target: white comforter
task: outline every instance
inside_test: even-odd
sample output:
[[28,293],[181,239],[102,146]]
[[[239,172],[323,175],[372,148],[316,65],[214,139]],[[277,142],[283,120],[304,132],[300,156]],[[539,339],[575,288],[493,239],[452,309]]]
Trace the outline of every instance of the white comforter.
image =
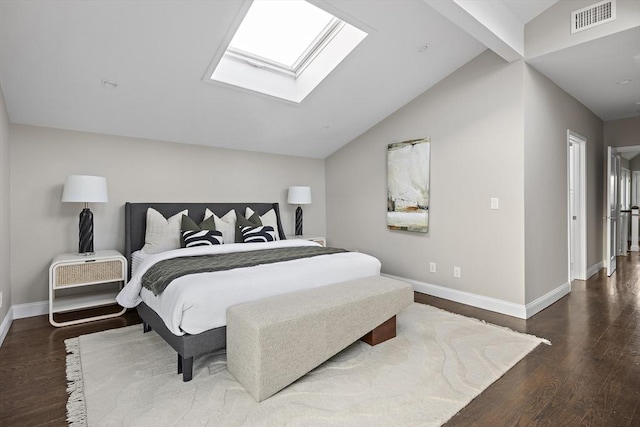
[[356,252],[350,252],[319,256],[246,268],[188,275],[176,279],[157,297],[150,291],[141,287],[141,277],[152,265],[161,260],[177,257],[217,253],[240,252],[281,247],[304,246],[317,246],[317,243],[296,239],[264,243],[244,243],[188,248],[168,251],[149,256],[140,265],[129,282],[117,296],[117,302],[124,307],[135,307],[142,301],[159,314],[170,331],[177,335],[200,333],[210,329],[226,325],[226,309],[233,305],[270,296],[331,284],[358,278],[379,275],[381,264],[375,257]]

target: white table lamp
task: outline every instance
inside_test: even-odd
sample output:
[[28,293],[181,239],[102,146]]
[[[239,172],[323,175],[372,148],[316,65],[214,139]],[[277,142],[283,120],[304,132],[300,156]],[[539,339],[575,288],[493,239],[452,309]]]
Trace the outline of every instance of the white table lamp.
[[296,210],[295,223],[295,235],[299,236],[303,235],[303,214],[302,209],[300,205],[307,204],[311,204],[311,191],[310,187],[306,186],[291,186],[288,190],[288,203],[298,205]]

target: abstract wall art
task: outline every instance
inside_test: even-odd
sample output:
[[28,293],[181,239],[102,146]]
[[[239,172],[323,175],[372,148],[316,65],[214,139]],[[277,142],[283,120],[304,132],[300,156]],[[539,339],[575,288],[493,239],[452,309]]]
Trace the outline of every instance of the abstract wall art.
[[389,229],[428,233],[429,215],[430,139],[425,138],[389,144],[387,151],[387,171],[388,177],[387,200],[387,225]]

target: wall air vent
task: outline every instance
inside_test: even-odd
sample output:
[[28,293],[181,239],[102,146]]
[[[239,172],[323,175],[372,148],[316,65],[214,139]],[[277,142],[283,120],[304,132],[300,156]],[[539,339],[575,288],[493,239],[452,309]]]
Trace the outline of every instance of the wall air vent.
[[571,34],[608,22],[612,21],[616,19],[616,13],[615,0],[606,0],[575,11],[571,12]]

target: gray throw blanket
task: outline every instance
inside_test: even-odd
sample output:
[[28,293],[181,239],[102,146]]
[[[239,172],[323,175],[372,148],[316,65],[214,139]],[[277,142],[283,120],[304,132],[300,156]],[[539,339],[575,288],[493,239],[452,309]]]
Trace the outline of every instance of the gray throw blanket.
[[143,287],[153,292],[156,296],[162,293],[167,286],[175,279],[185,275],[209,272],[221,271],[287,261],[323,255],[348,252],[344,249],[310,246],[291,247],[242,252],[227,253],[173,258],[160,261],[147,270],[144,274],[141,281]]

